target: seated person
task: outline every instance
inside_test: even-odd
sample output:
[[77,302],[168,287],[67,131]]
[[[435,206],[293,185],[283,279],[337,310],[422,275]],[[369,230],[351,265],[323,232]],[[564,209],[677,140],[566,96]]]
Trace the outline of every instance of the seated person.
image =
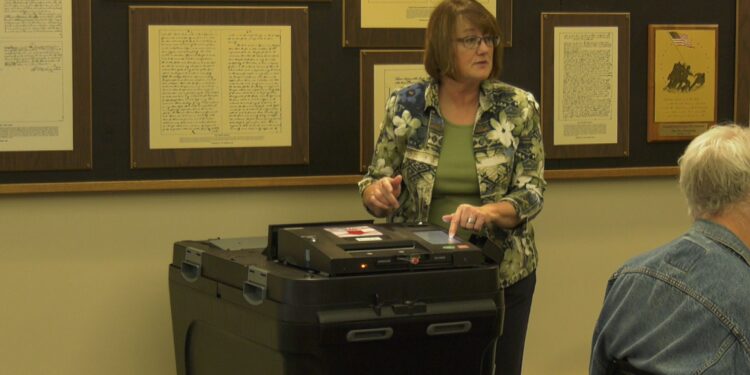
[[[679,160],[680,174],[679,182],[688,204],[689,213],[695,221],[687,233],[660,248],[630,260],[612,276],[608,284],[603,307],[593,335],[590,374],[750,374],[750,129],[735,125],[715,126],[693,140]],[[649,208],[644,206],[645,215]]]

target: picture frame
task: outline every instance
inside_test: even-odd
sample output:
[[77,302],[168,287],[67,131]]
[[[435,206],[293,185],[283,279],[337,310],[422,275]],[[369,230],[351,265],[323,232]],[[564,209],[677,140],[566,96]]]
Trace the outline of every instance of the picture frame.
[[[343,0],[343,26],[342,43],[343,47],[374,48],[424,48],[424,40],[425,28],[362,28],[362,0]],[[503,47],[512,47],[513,32],[512,18],[513,6],[513,0],[496,0],[498,18],[503,36]],[[422,17],[429,17],[428,12],[432,8],[416,7],[423,12]]]
[[650,24],[649,28],[648,89],[648,105],[647,138],[648,142],[662,142],[691,140],[717,122],[719,29],[719,25],[684,25]]
[[72,99],[72,150],[28,151],[0,151],[0,171],[45,171],[68,170],[89,170],[93,168],[92,157],[92,88],[91,4],[90,0],[73,0],[71,6],[71,30],[72,48],[70,52],[72,56],[72,82],[70,87],[63,86],[63,97],[70,95]]
[[630,13],[553,13],[542,12],[541,17],[541,51],[542,71],[541,118],[546,159],[555,159],[627,157],[629,153]]
[[370,160],[373,154],[380,123],[384,114],[387,97],[396,87],[414,82],[420,78],[428,77],[423,65],[424,52],[420,50],[360,50],[360,169],[363,173],[370,164]]
[[[285,5],[291,3],[329,3],[333,0],[256,0],[255,3],[271,4],[274,3],[281,3]],[[185,2],[192,2],[190,1],[199,2],[207,1],[212,2],[226,1],[224,0],[185,0]],[[145,2],[154,1],[161,1],[159,0],[141,0]],[[183,0],[166,0],[167,2],[171,1],[176,2]],[[230,2],[234,1],[239,2],[239,0],[227,0]]]
[[[308,7],[192,7],[170,6],[130,6],[130,11],[131,141],[131,169],[177,167],[254,166],[309,164],[309,134]],[[186,134],[183,147],[156,146],[151,143],[158,140],[151,128],[154,119],[150,112],[155,101],[164,102],[163,98],[149,98],[155,88],[150,86],[150,71],[165,64],[171,64],[169,55],[154,63],[149,56],[149,27],[159,30],[165,27],[177,27],[177,37],[191,37],[204,27],[208,28],[202,35],[208,35],[214,31],[223,35],[227,33],[234,44],[235,57],[225,57],[228,62],[221,66],[222,72],[229,69],[226,64],[234,64],[232,69],[240,69],[216,86],[245,95],[253,95],[252,85],[266,84],[267,77],[271,77],[278,93],[265,99],[273,110],[267,110],[265,105],[249,106],[242,103],[230,104],[219,103],[216,107],[223,105],[234,109],[219,112],[221,118],[205,125],[198,116],[188,117],[194,128],[178,129]],[[281,131],[286,132],[280,145],[260,142],[251,146],[241,146],[253,139],[276,139]],[[272,34],[264,34],[265,27],[283,34],[290,28],[288,45],[284,45],[285,36],[277,38]],[[191,148],[189,137],[208,140]],[[178,102],[178,110],[190,111],[193,106]],[[244,56],[250,56],[252,64],[240,68]],[[239,129],[235,134],[224,136],[224,128]],[[225,138],[230,142],[237,140],[239,147],[222,145]],[[196,43],[175,43],[176,49]],[[284,51],[293,51],[287,65]],[[178,133],[172,136],[172,145],[181,139]],[[232,97],[228,92],[221,91],[219,97]],[[283,40],[278,44],[272,44],[271,39]],[[216,130],[214,123],[222,125],[222,130]],[[229,53],[223,50],[215,56],[222,56]],[[171,121],[180,126],[186,121]],[[257,81],[248,81],[247,76],[252,76]],[[264,59],[280,59],[281,63]],[[264,67],[252,66],[256,62]],[[188,27],[186,32],[179,27]],[[155,130],[164,132],[164,127]],[[271,69],[264,73],[260,69]],[[235,120],[234,116],[245,116]],[[238,26],[241,31],[233,32]],[[181,95],[184,90],[176,90]],[[284,81],[291,89],[287,90]]]
[[734,115],[735,122],[747,126],[750,121],[750,0],[737,0],[736,5],[736,52],[735,75],[735,92]]

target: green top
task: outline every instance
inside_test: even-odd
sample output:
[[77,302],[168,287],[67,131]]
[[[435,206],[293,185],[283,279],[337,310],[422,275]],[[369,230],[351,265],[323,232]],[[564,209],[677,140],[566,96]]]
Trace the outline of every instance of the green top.
[[[476,166],[472,144],[473,126],[469,125],[457,125],[444,120],[444,130],[443,147],[440,154],[432,196],[429,215],[429,223],[448,229],[450,223],[442,222],[442,215],[454,213],[458,205],[465,203],[478,206],[482,205],[480,195]],[[458,236],[467,241],[471,233],[464,229],[459,229]]]

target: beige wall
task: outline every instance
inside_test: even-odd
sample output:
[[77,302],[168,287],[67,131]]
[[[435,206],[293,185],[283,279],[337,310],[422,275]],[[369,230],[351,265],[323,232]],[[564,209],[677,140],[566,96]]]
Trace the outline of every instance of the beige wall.
[[578,375],[587,373],[592,332],[601,306],[608,278],[626,259],[667,242],[684,232],[691,223],[687,213],[686,204],[677,186],[676,178],[651,178],[565,182],[551,182],[545,195],[545,208],[536,222],[537,242],[540,252],[537,286],[533,304],[524,363],[524,375]]
[[[171,259],[171,245],[175,240],[264,235],[267,223],[365,219],[353,187],[177,192],[0,196],[0,334],[0,365],[4,374],[123,374],[158,375],[175,373],[167,283],[167,266]],[[580,374],[586,372],[591,332],[609,274],[626,258],[662,243],[681,233],[689,224],[684,204],[673,178],[550,182],[545,207],[536,224],[541,260],[525,360],[525,375]]]

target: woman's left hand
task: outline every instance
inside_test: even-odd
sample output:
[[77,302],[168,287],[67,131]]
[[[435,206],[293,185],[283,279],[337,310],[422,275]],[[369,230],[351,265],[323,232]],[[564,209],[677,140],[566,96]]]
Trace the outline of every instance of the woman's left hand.
[[484,208],[484,206],[479,207],[467,204],[460,204],[453,214],[444,215],[441,219],[445,222],[450,222],[449,232],[448,233],[450,237],[454,237],[459,228],[463,228],[475,232],[480,232],[486,224],[490,223],[492,219]]

